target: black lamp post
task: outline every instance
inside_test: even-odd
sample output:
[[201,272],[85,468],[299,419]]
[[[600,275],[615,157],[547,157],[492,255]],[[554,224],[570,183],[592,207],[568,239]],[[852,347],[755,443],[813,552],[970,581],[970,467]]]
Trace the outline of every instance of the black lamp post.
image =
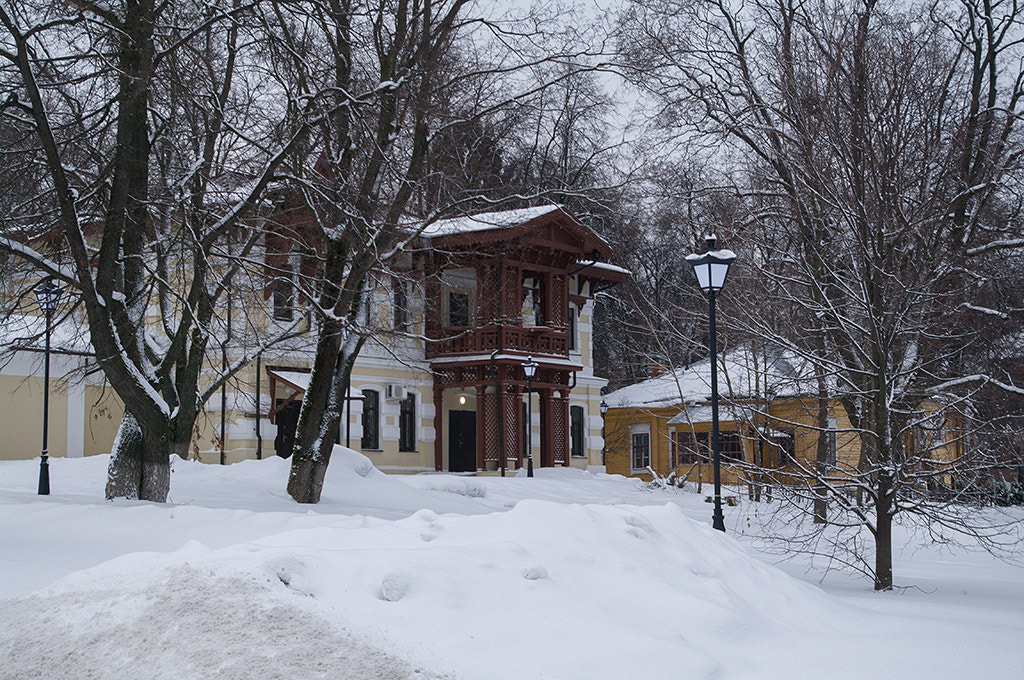
[[532,356],[529,356],[523,366],[523,370],[527,380],[527,419],[525,431],[527,456],[527,477],[533,477],[532,440],[532,429],[530,421],[532,417],[532,380],[539,365],[532,360]]
[[606,444],[605,440],[606,434],[606,415],[609,407],[606,401],[603,398],[600,404],[600,412],[602,416],[602,466],[606,465]]
[[50,347],[52,316],[59,304],[61,292],[59,288],[53,284],[52,279],[47,278],[35,288],[35,292],[40,309],[44,312],[46,321],[45,335],[44,370],[44,395],[42,441],[42,448],[38,486],[38,495],[49,495],[50,491],[48,463],[48,404],[50,365]]
[[711,361],[712,427],[712,439],[714,482],[714,502],[713,527],[724,532],[725,527],[721,501],[720,450],[717,375],[717,349],[715,303],[715,294],[723,288],[729,268],[737,256],[732,251],[716,249],[716,236],[707,236],[704,252],[688,255],[686,260],[693,268],[698,280],[699,287],[707,295],[709,303],[709,345]]

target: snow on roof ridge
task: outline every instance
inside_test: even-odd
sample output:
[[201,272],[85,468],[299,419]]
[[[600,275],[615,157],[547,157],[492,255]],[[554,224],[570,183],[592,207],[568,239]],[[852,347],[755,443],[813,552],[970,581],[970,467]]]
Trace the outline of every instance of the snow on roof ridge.
[[[611,408],[654,408],[706,401],[710,399],[710,357],[698,362],[632,385],[621,388],[603,397]],[[751,385],[752,378],[764,380],[763,367],[753,376],[751,351],[747,348],[738,348],[725,353],[719,360],[719,392],[725,398],[747,398],[759,392],[761,388]],[[777,396],[795,396],[808,392],[812,378],[806,365],[793,352],[777,351],[767,355],[769,386]],[[758,356],[758,364],[762,364],[763,358]]]
[[425,227],[421,235],[428,238],[471,232],[514,227],[546,214],[559,210],[564,210],[564,206],[557,204],[546,204],[541,206],[472,214],[439,220]]

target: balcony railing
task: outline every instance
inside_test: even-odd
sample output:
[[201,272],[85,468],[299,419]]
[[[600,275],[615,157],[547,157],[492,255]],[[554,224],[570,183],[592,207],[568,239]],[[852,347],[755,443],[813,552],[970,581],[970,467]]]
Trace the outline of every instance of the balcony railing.
[[[524,327],[507,325],[502,328],[502,351],[519,351],[537,355],[551,355],[568,357],[568,339],[566,331],[553,329],[548,327]],[[469,329],[449,328],[445,330],[446,339],[428,343],[426,353],[428,359],[456,355],[489,354],[498,348],[498,325],[491,325],[482,327]]]

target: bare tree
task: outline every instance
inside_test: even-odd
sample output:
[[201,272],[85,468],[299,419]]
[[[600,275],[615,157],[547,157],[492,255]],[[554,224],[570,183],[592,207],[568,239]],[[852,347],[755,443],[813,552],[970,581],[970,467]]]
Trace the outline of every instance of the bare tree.
[[[157,3],[149,0],[103,3],[85,0],[70,4],[31,2],[0,8],[4,123],[20,131],[19,153],[8,158],[37,177],[32,196],[4,218],[0,249],[31,264],[38,273],[54,277],[73,290],[86,317],[95,357],[126,408],[110,463],[106,495],[165,501],[169,487],[169,455],[185,453],[201,405],[245,360],[238,361],[208,384],[200,383],[217,311],[246,256],[261,236],[245,222],[286,157],[306,135],[301,127],[282,137],[263,116],[252,116],[252,77],[238,74],[258,50],[247,19],[250,7],[241,3]],[[148,320],[154,306],[161,312],[157,325]]]
[[[794,349],[812,361],[844,407],[861,452],[859,463],[838,475],[824,474],[815,466],[802,471],[818,499],[826,490],[837,513],[828,522],[868,530],[874,543],[874,560],[867,567],[878,589],[892,588],[892,523],[898,514],[922,517],[937,525],[958,517],[948,498],[941,503],[919,492],[928,481],[973,474],[982,463],[967,456],[951,465],[928,454],[934,448],[909,446],[929,415],[929,403],[963,418],[977,386],[997,384],[1017,394],[1022,388],[996,374],[964,366],[980,333],[991,324],[1020,328],[1020,310],[980,305],[977,299],[993,272],[980,270],[973,257],[989,248],[1020,248],[1008,234],[1021,227],[1018,219],[992,221],[1005,197],[1008,178],[1020,170],[1019,119],[1022,90],[1018,7],[1010,2],[935,3],[906,16],[873,0],[846,2],[794,2],[781,0],[739,7],[723,2],[633,3],[622,23],[622,48],[636,81],[663,104],[662,121],[689,135],[720,138],[726,145],[715,155],[719,163],[742,158],[737,185],[749,212],[749,277],[762,280],[750,290],[768,292],[793,323],[782,327],[752,298],[741,317],[745,331]],[[997,531],[979,529],[977,538],[996,540]]]

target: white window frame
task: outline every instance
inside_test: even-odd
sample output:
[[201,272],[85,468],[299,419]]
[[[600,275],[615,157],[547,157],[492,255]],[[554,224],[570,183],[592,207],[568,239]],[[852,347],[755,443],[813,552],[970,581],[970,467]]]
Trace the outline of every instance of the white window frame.
[[[629,426],[630,437],[629,442],[629,454],[630,468],[632,472],[646,472],[652,461],[652,445],[651,428],[649,424],[634,424]],[[646,465],[639,467],[635,467],[634,463],[635,459],[634,452],[634,435],[647,435],[647,452]]]

